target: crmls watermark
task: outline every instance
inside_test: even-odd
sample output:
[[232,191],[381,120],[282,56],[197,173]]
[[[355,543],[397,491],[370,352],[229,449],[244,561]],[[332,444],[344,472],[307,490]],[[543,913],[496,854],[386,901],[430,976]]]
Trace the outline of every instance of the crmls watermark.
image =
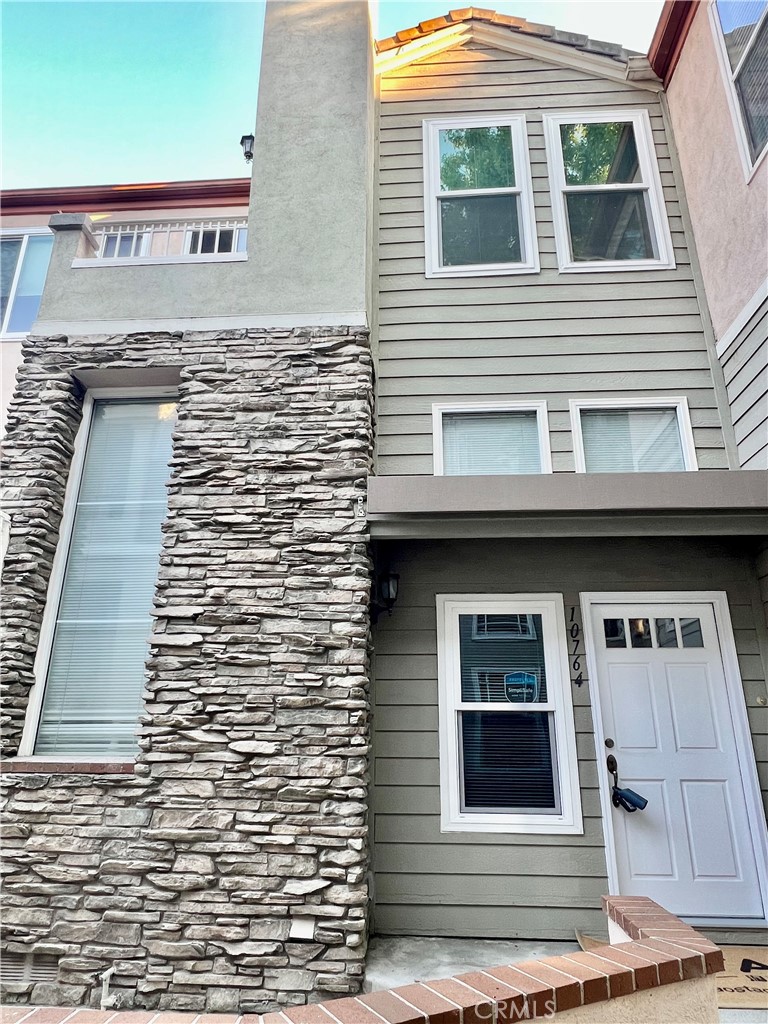
[[499,1024],[517,1024],[521,1021],[536,1020],[550,1020],[554,1018],[556,1008],[555,999],[550,999],[537,1007],[538,1011],[534,1019],[534,1009],[527,1001],[520,1006],[512,999],[500,1001],[496,1004],[485,1003],[475,1007],[474,1012],[477,1018],[491,1022],[495,1021]]

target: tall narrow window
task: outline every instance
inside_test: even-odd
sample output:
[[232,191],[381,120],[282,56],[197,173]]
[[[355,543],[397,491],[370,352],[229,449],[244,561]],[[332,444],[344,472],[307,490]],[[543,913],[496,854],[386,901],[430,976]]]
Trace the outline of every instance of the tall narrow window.
[[768,146],[768,0],[715,0],[710,9],[717,46],[726,83],[737,135],[746,170],[750,172]]
[[35,754],[111,756],[132,756],[136,749],[135,732],[140,709],[152,603],[161,544],[161,526],[167,510],[166,484],[176,403],[164,399],[94,400],[76,504],[34,750]]
[[444,831],[485,831],[579,833],[581,827],[572,704],[568,682],[562,597],[558,595],[532,595],[513,597],[438,596],[440,720],[441,726],[441,784]]
[[552,472],[546,402],[526,403],[492,403],[472,405],[433,405],[434,439],[434,470],[436,475],[458,475],[462,476],[533,474]]
[[498,119],[476,118],[424,121],[425,172],[426,276],[464,276],[529,272],[539,270],[525,119],[520,117]]
[[657,401],[652,399],[636,400],[637,404],[625,405],[612,401],[586,401],[574,400],[570,402],[576,467],[577,471],[593,473],[624,472],[671,472],[697,469],[695,451],[687,404],[684,398]]
[[561,270],[629,269],[675,266],[660,179],[654,152],[649,118],[646,111],[612,111],[573,115],[544,115],[557,250]]

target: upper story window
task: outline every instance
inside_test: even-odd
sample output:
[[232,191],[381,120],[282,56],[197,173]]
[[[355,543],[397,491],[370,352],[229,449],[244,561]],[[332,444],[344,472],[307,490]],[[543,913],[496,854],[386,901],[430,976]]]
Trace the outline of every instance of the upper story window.
[[568,673],[563,598],[556,594],[525,595],[439,595],[437,599],[441,798],[441,831],[581,834],[582,824],[573,712]]
[[729,105],[732,111],[741,158],[748,176],[768,147],[768,0],[715,0],[710,7],[710,15],[716,41],[716,48],[727,87]]
[[546,402],[488,403],[433,406],[434,475],[457,475],[461,476],[551,473],[551,460]]
[[697,469],[695,448],[686,398],[660,399],[648,398],[621,403],[613,399],[599,400],[572,400],[570,404],[576,471],[590,473],[673,472]]
[[62,529],[44,621],[38,660],[38,680],[31,696],[20,753],[77,757],[132,757],[136,749],[136,728],[141,709],[153,598],[161,546],[161,526],[166,515],[168,466],[176,407],[174,396],[114,398],[93,391],[86,396],[76,455],[70,474]]
[[428,120],[424,122],[424,143],[426,266],[426,277],[446,277],[533,272],[539,268],[525,117],[517,116],[493,118],[460,118],[448,120]]
[[544,115],[544,120],[558,261],[561,271],[627,270],[675,267],[660,178],[653,148],[650,120],[646,110],[615,110],[588,113]]
[[0,238],[0,333],[4,336],[23,336],[27,334],[37,316],[45,281],[53,243],[53,235],[47,228],[22,232],[4,232]]

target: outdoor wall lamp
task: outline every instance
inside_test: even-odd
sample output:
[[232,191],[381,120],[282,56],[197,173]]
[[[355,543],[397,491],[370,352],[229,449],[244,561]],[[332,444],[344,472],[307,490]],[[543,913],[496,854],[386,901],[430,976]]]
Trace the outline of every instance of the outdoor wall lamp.
[[243,154],[246,161],[248,164],[252,161],[254,153],[254,146],[255,138],[253,134],[248,135],[244,135],[241,137],[240,144],[243,150]]
[[390,615],[397,599],[400,577],[398,573],[385,572],[377,575],[371,602],[372,620],[376,622],[380,613],[385,610]]

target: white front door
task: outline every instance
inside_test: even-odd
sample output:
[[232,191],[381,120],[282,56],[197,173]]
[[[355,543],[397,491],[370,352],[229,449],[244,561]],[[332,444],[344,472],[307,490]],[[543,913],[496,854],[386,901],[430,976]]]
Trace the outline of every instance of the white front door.
[[758,874],[756,846],[751,831],[733,721],[713,607],[710,603],[649,602],[639,599],[630,603],[603,602],[591,604],[591,622],[602,732],[596,759],[601,786],[607,795],[613,782],[606,765],[607,754],[615,755],[620,787],[628,787],[648,799],[647,808],[630,813],[609,804],[620,894],[648,896],[672,912],[686,917],[763,919],[764,913]]

